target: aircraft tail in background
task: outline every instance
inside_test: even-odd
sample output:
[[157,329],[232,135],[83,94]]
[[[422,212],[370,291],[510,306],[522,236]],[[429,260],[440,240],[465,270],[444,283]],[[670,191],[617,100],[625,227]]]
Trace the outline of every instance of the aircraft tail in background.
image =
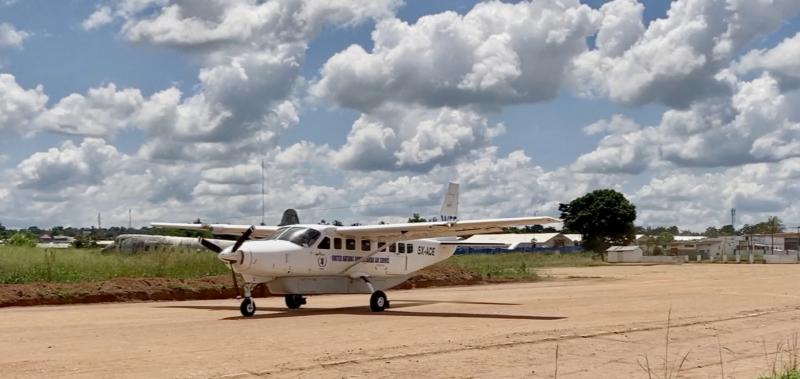
[[440,213],[441,221],[453,221],[457,220],[458,216],[459,188],[459,184],[450,182],[448,186],[447,192],[443,203],[441,209]]

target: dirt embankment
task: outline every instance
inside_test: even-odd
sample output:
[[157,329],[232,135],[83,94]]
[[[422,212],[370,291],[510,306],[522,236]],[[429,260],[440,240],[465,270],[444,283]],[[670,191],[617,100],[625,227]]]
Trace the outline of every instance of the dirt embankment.
[[[193,279],[145,278],[119,278],[100,282],[78,283],[40,283],[18,284],[0,284],[0,307],[15,306],[46,305],[81,303],[113,302],[157,300],[200,300],[234,298],[236,294],[229,275],[222,275]],[[461,268],[449,266],[435,266],[425,269],[396,288],[405,289],[438,286],[461,285],[484,283],[479,275]],[[254,292],[254,296],[262,297],[270,295],[265,286],[259,286]]]

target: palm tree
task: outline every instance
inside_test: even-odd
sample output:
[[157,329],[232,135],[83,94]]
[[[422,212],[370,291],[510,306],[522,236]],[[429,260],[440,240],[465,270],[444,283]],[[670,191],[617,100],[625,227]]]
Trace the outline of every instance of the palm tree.
[[770,216],[767,220],[766,224],[769,231],[771,235],[771,252],[774,252],[774,234],[777,233],[782,232],[784,227],[782,221],[776,216]]

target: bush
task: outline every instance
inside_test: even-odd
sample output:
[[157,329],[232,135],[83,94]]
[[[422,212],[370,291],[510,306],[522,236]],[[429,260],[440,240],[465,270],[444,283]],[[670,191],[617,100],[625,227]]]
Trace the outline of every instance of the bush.
[[23,232],[17,232],[10,237],[6,242],[9,246],[30,247],[35,247],[39,239],[34,235],[29,233]]

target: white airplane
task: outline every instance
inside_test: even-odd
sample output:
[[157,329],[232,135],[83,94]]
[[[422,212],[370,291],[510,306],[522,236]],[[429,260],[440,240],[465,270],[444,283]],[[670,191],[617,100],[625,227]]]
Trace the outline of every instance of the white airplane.
[[[306,304],[306,295],[331,294],[370,294],[370,309],[377,313],[389,307],[389,300],[383,291],[402,283],[417,271],[451,257],[457,246],[474,245],[457,239],[444,239],[440,237],[460,237],[502,231],[502,227],[557,223],[561,220],[550,217],[530,217],[472,220],[457,220],[458,184],[450,183],[441,211],[441,221],[413,223],[348,226],[301,224],[282,226],[261,226],[217,224],[152,223],[154,227],[209,231],[216,235],[240,235],[234,245],[224,249],[207,240],[199,239],[203,245],[218,254],[219,259],[229,264],[232,270],[244,278],[244,298],[240,306],[241,314],[246,317],[252,317],[257,309],[251,293],[255,286],[264,282],[272,294],[284,295],[286,306],[292,310]],[[234,274],[234,286],[238,288]]]

